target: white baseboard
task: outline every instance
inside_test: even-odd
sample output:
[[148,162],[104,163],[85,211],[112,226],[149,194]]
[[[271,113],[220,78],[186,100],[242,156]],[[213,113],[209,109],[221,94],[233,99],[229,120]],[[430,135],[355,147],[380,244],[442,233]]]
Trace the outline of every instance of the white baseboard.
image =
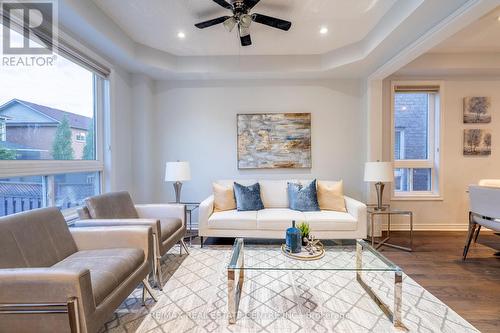
[[[416,231],[468,231],[468,224],[414,224],[413,228],[415,232]],[[408,231],[409,227],[407,223],[405,224],[391,224],[391,230],[398,231]],[[387,225],[385,222],[382,229],[387,230]]]

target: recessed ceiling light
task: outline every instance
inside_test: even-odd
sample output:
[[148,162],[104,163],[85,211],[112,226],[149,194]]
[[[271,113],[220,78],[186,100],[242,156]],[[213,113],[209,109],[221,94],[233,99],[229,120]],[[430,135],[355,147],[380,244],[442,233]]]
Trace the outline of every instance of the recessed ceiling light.
[[328,33],[328,28],[326,27],[321,27],[319,32],[321,33],[319,34],[323,34],[323,35]]
[[186,36],[184,32],[178,32],[177,37],[180,39],[184,39]]

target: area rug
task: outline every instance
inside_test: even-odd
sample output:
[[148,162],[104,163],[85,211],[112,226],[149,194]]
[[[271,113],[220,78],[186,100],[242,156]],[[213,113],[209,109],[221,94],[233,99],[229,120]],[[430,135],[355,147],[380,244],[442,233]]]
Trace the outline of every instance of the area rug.
[[[166,257],[162,266],[165,284],[162,291],[155,290],[160,300],[155,303],[150,299],[142,307],[140,288],[133,292],[115,313],[113,318],[102,328],[104,332],[288,332],[399,332],[380,309],[358,283],[354,272],[296,271],[246,271],[245,280],[240,303],[237,323],[229,326],[227,311],[227,265],[231,251],[230,246],[211,246],[203,248],[190,247],[190,254],[181,256],[178,249],[173,249]],[[403,322],[410,332],[480,332],[465,320],[405,274],[403,278]],[[365,273],[364,279],[387,304],[392,305],[393,290],[390,273]],[[261,246],[246,246],[244,255],[252,255],[252,251],[272,257],[276,255],[276,248]]]

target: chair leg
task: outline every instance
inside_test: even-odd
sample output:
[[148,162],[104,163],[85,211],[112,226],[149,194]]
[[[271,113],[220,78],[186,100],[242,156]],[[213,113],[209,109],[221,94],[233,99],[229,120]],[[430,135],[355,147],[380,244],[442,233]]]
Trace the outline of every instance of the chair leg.
[[156,280],[157,286],[160,291],[162,291],[163,286],[162,277],[161,261],[161,257],[156,257],[158,258],[155,258],[157,270],[156,271]]
[[464,248],[463,255],[463,259],[465,262],[470,245],[471,242],[474,235],[475,227],[476,229],[476,224],[472,219],[472,215],[473,214],[469,213],[469,229],[467,237],[466,244]]
[[481,225],[478,225],[477,230],[474,237],[474,243],[478,242],[477,241],[477,239],[479,235],[479,233],[481,229]]
[[185,243],[183,239],[180,240],[181,255],[182,253],[182,249],[183,247],[186,253],[187,254],[189,255],[190,254],[186,244]]
[[153,290],[147,279],[144,279],[143,282],[143,290],[142,295],[143,305],[145,304],[146,292],[152,297],[155,302],[159,301],[158,300],[156,296],[154,295]]
[[200,237],[200,248],[203,248],[203,241],[204,239],[203,238],[205,237],[201,236]]

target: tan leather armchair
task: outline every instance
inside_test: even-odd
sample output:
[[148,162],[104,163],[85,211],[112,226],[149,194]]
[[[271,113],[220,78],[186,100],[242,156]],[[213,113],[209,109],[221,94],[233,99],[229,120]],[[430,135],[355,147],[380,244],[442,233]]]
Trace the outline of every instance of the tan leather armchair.
[[151,269],[152,251],[152,228],[143,226],[129,227],[69,229],[61,213],[55,208],[46,208],[12,215],[0,218],[0,332],[97,332],[112,315],[115,310],[142,281],[144,286],[143,295],[144,301],[146,290],[155,298],[146,278]]
[[182,247],[189,254],[188,249],[183,239],[186,233],[185,210],[185,205],[179,204],[156,204],[134,205],[129,193],[127,192],[115,192],[87,198],[85,201],[85,206],[78,210],[80,220],[75,222],[75,227],[103,226],[134,225],[146,225],[151,227],[153,231],[154,256],[153,263],[153,270],[157,285],[161,290],[163,285],[161,275],[161,259],[175,244],[180,243],[180,250],[182,255]]

